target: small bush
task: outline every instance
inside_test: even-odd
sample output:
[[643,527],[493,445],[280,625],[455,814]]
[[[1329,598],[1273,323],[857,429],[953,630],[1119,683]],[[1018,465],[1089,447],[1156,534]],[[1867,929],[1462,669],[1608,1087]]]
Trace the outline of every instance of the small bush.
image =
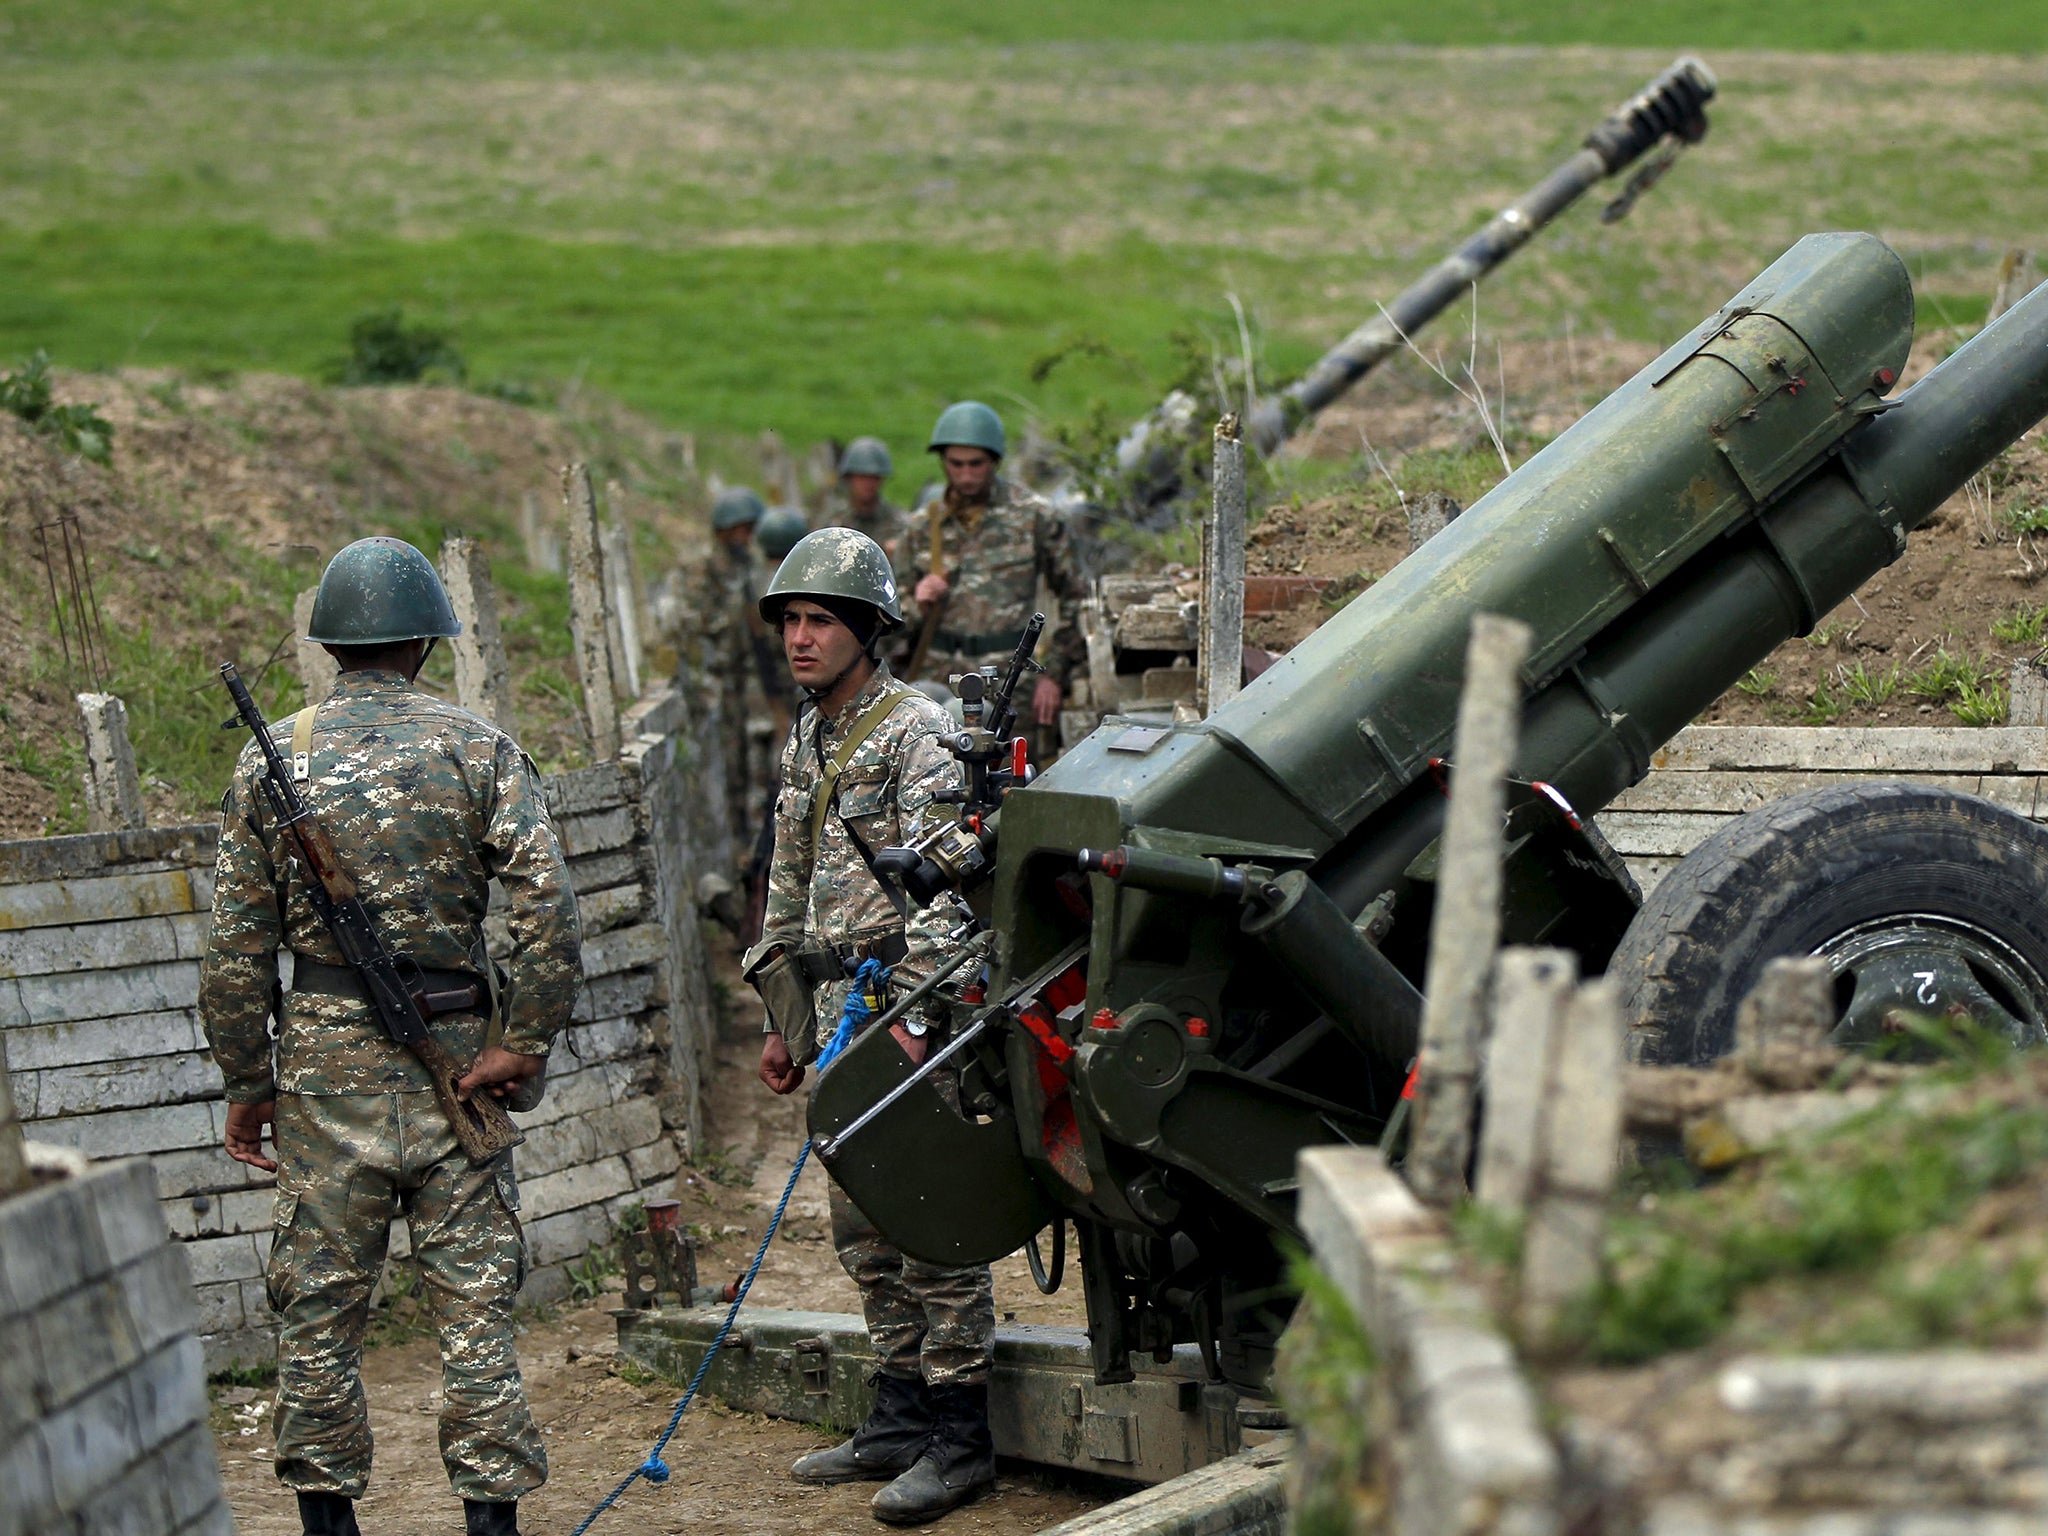
[[22,420],[40,435],[56,438],[66,450],[103,465],[110,462],[113,429],[92,404],[58,405],[53,400],[48,353],[40,348],[14,373],[0,377],[0,407]]
[[349,353],[333,371],[336,381],[349,386],[415,382],[432,377],[458,383],[465,377],[467,364],[450,333],[425,325],[407,325],[402,309],[396,307],[360,315],[350,327]]

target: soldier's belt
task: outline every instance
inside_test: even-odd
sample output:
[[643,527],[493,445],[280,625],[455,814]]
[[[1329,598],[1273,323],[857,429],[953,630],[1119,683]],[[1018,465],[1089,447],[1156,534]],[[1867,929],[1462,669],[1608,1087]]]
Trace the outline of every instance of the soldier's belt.
[[808,944],[798,951],[795,958],[801,972],[813,985],[842,980],[857,968],[866,951],[885,966],[894,966],[907,956],[908,948],[906,938],[898,932],[884,938],[855,945],[835,946]]
[[934,635],[935,647],[941,654],[981,655],[996,652],[1008,653],[1015,650],[1017,643],[1015,631],[972,634],[947,630],[942,628]]
[[[414,993],[423,1013],[430,1017],[448,1013],[482,1011],[488,994],[483,980],[472,972],[422,969],[417,973],[419,984]],[[359,973],[351,966],[329,964],[294,954],[294,975],[291,991],[369,1001]]]

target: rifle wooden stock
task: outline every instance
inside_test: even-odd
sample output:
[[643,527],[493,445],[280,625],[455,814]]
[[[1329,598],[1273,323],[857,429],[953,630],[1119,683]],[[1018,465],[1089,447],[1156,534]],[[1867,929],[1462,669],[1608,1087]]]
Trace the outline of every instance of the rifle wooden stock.
[[467,1071],[430,1033],[407,1046],[429,1073],[436,1102],[446,1115],[459,1144],[474,1165],[483,1165],[526,1139],[502,1104],[484,1088],[465,1101],[458,1096],[457,1084]]
[[906,664],[903,676],[904,680],[914,682],[928,657],[947,606],[947,597],[941,596],[927,611],[914,647]]

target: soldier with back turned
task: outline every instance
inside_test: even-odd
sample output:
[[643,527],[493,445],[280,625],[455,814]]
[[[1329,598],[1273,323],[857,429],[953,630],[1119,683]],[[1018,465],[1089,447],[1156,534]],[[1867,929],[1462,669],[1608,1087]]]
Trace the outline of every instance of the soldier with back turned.
[[[354,1536],[372,1454],[360,1359],[372,1292],[386,1259],[392,1214],[404,1214],[440,1342],[444,1370],[439,1445],[470,1536],[517,1536],[517,1501],[547,1478],[547,1455],[527,1405],[514,1347],[512,1308],[528,1265],[509,1151],[479,1168],[461,1150],[419,1060],[384,1033],[355,972],[312,907],[307,876],[260,785],[264,762],[251,743],[224,798],[215,895],[198,1001],[208,1040],[227,1087],[226,1149],[234,1159],[277,1174],[267,1294],[280,1317],[274,1472],[296,1495],[307,1536]],[[433,643],[461,629],[430,562],[399,539],[374,538],[345,547],[324,572],[307,637],[328,647],[342,670],[330,697],[293,720],[289,756],[300,794],[329,831],[389,951],[418,968],[422,986],[450,1002],[428,1025],[443,1049],[469,1066],[460,1093],[490,1092],[521,1108],[568,1016],[580,975],[578,922],[567,873],[532,764],[502,729],[413,687]],[[496,1010],[481,927],[494,878],[505,892],[512,945]],[[279,953],[293,952],[291,989],[280,994]]]

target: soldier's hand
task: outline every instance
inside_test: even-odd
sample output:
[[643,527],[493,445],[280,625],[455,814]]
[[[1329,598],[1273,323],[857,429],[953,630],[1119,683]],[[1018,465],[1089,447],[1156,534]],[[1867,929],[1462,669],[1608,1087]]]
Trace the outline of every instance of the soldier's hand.
[[921,577],[913,591],[914,601],[921,607],[927,607],[945,598],[951,588],[944,574],[933,572]]
[[770,1033],[765,1036],[759,1071],[760,1078],[775,1094],[784,1095],[794,1092],[804,1081],[805,1069],[792,1061],[785,1041],[780,1033]]
[[224,1140],[226,1150],[232,1159],[274,1174],[278,1163],[263,1154],[264,1129],[273,1124],[275,1105],[273,1100],[249,1104],[230,1104],[227,1109]]
[[910,1034],[900,1022],[891,1026],[891,1034],[904,1051],[913,1064],[921,1064],[929,1050],[929,1040],[927,1036],[918,1036]]
[[1057,723],[1064,690],[1059,682],[1047,675],[1040,675],[1035,681],[1032,697],[1032,712],[1035,723],[1041,726],[1051,726]]
[[498,1046],[489,1046],[477,1057],[466,1074],[457,1083],[457,1098],[466,1103],[477,1088],[486,1088],[495,1098],[504,1099],[514,1092],[519,1084],[539,1074],[545,1066],[546,1057],[542,1055],[515,1053]]

